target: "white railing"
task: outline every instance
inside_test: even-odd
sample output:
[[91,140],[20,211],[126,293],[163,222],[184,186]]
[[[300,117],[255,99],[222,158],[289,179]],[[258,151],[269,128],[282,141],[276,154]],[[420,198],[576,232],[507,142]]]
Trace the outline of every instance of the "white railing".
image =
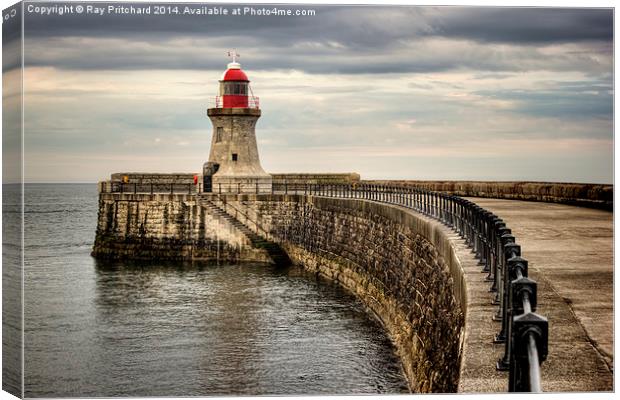
[[[253,96],[247,96],[248,102],[247,108],[259,109],[260,107],[259,97]],[[211,108],[223,108],[223,96],[215,96],[214,102],[213,100],[210,105],[214,107]]]

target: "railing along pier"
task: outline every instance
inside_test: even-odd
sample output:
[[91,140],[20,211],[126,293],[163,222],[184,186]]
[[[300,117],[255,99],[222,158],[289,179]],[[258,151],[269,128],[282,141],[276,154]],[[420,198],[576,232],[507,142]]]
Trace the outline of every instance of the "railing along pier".
[[191,183],[153,183],[149,182],[145,183],[132,183],[109,181],[100,182],[100,192],[105,193],[112,193],[145,194],[194,194],[198,191],[196,185]]

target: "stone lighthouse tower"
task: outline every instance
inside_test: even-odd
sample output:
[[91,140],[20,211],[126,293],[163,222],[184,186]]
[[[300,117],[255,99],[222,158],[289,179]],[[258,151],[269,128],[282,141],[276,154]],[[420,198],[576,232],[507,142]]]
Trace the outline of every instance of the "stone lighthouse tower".
[[272,176],[264,171],[260,164],[255,131],[256,122],[261,115],[258,98],[252,95],[248,79],[237,60],[238,54],[231,52],[232,60],[219,83],[219,94],[216,98],[215,107],[208,109],[207,113],[213,125],[213,131],[209,159],[203,168],[203,191],[208,192],[237,193],[262,193],[271,192],[272,186]]

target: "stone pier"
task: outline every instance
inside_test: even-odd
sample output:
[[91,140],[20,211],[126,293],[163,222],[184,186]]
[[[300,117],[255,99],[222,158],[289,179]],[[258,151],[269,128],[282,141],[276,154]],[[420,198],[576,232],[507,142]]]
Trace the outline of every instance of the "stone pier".
[[[383,323],[401,358],[411,390],[415,392],[503,392],[507,390],[508,373],[495,371],[495,362],[503,353],[503,346],[493,344],[493,337],[501,327],[491,318],[496,309],[477,261],[458,235],[439,222],[407,208],[366,200],[286,194],[196,194],[100,193],[98,226],[93,255],[104,258],[147,258],[225,261],[274,261],[272,252],[256,246],[250,231],[285,250],[292,261],[311,271],[337,282],[360,298]],[[549,359],[541,366],[544,391],[608,391],[613,389],[612,213],[604,211],[548,203],[471,198],[475,202],[502,217],[512,229],[530,264],[531,277],[538,281],[538,311],[550,319]]]

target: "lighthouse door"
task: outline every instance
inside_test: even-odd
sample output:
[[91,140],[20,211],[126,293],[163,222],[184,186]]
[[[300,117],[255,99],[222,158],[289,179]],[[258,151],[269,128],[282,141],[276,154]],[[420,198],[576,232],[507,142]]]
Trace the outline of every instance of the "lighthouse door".
[[203,192],[212,192],[212,176],[217,172],[219,168],[219,164],[211,162],[208,162],[203,165]]

